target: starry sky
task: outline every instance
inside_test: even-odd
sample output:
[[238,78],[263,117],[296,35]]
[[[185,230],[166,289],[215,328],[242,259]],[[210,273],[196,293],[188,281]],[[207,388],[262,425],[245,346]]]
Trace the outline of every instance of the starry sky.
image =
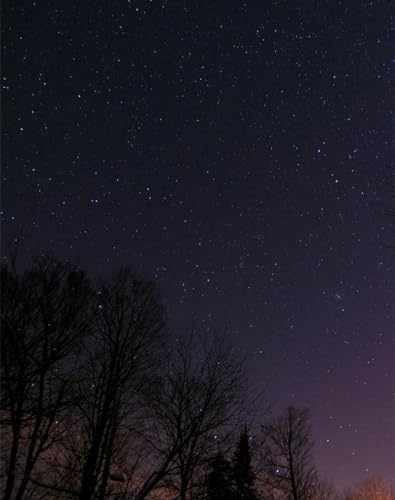
[[335,0],[199,1],[195,0],[31,1],[3,1],[2,251],[4,259],[17,235],[23,235],[18,257],[22,263],[50,249],[59,257],[73,257],[93,275],[125,264],[155,279],[167,305],[170,322],[179,333],[200,322],[223,326],[248,362],[251,378],[267,395],[275,410],[289,404],[312,408],[316,461],[321,473],[341,487],[377,474],[394,481],[394,410],[393,275],[390,220],[385,213],[392,196],[387,171],[392,162],[394,29],[391,1]]

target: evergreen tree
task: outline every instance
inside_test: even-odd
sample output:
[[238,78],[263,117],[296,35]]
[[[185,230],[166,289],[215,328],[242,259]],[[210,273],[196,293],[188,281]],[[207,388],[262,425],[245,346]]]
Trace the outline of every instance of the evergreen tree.
[[242,432],[241,432],[238,444],[233,459],[233,475],[235,491],[235,498],[242,500],[256,500],[258,497],[254,487],[255,474],[254,474],[251,463],[251,458],[252,454],[248,434],[246,426]]
[[231,468],[229,463],[219,451],[211,461],[210,468],[207,477],[207,500],[228,500],[232,498],[231,479]]

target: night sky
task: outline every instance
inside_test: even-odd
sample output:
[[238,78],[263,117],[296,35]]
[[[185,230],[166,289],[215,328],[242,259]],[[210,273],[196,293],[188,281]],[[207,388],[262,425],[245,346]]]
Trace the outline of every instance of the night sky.
[[202,321],[228,329],[228,334],[248,361],[252,382],[265,392],[275,411],[289,404],[312,408],[316,461],[322,475],[341,487],[377,474],[394,481],[394,409],[393,276],[390,220],[385,213],[392,196],[386,173],[393,157],[392,136],[394,37],[393,7],[389,1],[282,0],[240,1],[47,1],[3,1],[2,247],[4,260],[15,236],[22,234],[19,256],[22,265],[32,256],[51,249],[60,258],[71,256],[93,275],[126,265],[155,279],[167,305],[171,323],[179,334]]

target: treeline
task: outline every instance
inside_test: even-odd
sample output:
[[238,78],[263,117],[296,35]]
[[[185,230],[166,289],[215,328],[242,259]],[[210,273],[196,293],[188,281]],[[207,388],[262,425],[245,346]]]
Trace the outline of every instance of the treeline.
[[[88,500],[109,498],[141,500],[147,498],[232,500],[283,499],[335,499],[333,489],[319,479],[313,461],[309,411],[290,407],[278,418],[262,418],[262,425],[252,438],[246,423],[251,423],[251,401],[242,363],[224,337],[207,329],[177,336],[168,331],[165,311],[153,283],[124,268],[106,279],[92,280],[74,264],[46,256],[35,259],[31,267],[19,273],[13,263],[1,268],[1,323],[2,333],[1,356],[1,464],[2,496],[4,500],[55,498]],[[392,497],[387,484],[376,480],[376,488],[387,488],[388,496],[366,497],[386,500]],[[348,498],[365,498],[353,492]]]

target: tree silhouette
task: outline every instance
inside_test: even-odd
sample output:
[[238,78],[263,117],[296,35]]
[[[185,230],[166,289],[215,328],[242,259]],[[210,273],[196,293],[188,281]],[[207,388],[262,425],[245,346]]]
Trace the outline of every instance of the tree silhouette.
[[243,500],[255,500],[257,496],[254,486],[255,475],[252,467],[251,460],[252,456],[248,433],[246,426],[241,433],[233,459],[233,476],[235,487],[236,498]]
[[312,497],[315,500],[341,500],[342,498],[336,490],[332,484],[332,483],[327,480],[323,479],[318,479],[314,488],[314,493]]
[[[151,497],[159,490],[180,500],[203,498],[210,500],[257,500],[258,496],[247,427],[240,432],[231,466],[226,459],[249,409],[242,365],[224,337],[206,330],[170,340],[164,311],[153,283],[125,269],[93,285],[76,265],[46,256],[35,260],[31,268],[19,274],[13,265],[1,269],[2,286],[1,404],[1,421],[3,496],[4,500],[55,497],[103,500],[108,497],[141,500]],[[279,417],[270,420],[263,425],[264,498],[285,498],[299,500],[334,498],[332,488],[318,480],[313,462],[309,411],[290,407]],[[386,483],[372,480],[351,491],[350,500],[381,499],[394,500]]]
[[[143,411],[146,403],[143,396],[150,381],[150,375],[154,367],[160,364],[166,332],[164,312],[153,284],[149,281],[136,276],[128,270],[122,270],[108,279],[100,282],[81,298],[80,307],[83,320],[84,336],[77,326],[78,313],[70,306],[80,297],[75,284],[62,295],[57,308],[46,309],[44,325],[56,325],[56,333],[64,322],[62,314],[63,310],[74,319],[69,325],[78,343],[71,343],[69,332],[67,346],[70,350],[66,365],[68,369],[66,381],[69,404],[59,419],[59,403],[45,410],[39,421],[51,422],[52,428],[56,425],[56,439],[48,440],[40,427],[38,434],[41,440],[45,437],[45,443],[42,466],[30,480],[44,498],[52,494],[83,499],[105,499],[111,490],[124,491],[130,486],[130,478],[137,465],[131,452],[134,433],[144,426]],[[50,330],[45,335],[33,339],[42,356],[53,369],[45,380],[44,387],[52,399],[56,396],[61,403],[64,399],[61,385],[54,389],[54,381],[60,377],[62,345],[58,343],[64,337],[57,334],[54,338],[59,340],[57,344],[48,341]],[[29,373],[23,376],[30,391],[31,378],[29,365],[30,353],[35,353],[30,344],[24,347],[20,371],[24,373],[29,368]],[[47,288],[36,293],[40,311],[44,311],[42,304],[47,304],[52,292]],[[41,404],[38,390],[30,396],[35,405]],[[32,404],[25,412],[31,420],[35,414]],[[9,378],[15,385],[19,379],[11,372]],[[31,293],[22,304],[31,304]],[[20,316],[29,318],[26,307]],[[49,271],[48,266],[43,272],[47,281]],[[16,297],[14,289],[7,296]]]
[[206,480],[207,500],[229,500],[235,497],[232,488],[232,472],[230,463],[225,458],[221,452],[217,452],[210,462]]
[[150,417],[147,423],[148,431],[144,437],[156,463],[136,499],[142,500],[166,477],[168,487],[177,492],[177,498],[184,500],[200,486],[210,458],[222,442],[229,442],[229,437],[239,425],[243,382],[241,366],[234,356],[231,348],[218,336],[211,337],[206,331],[205,337],[200,337],[195,334],[176,342],[171,346],[166,370],[159,375],[156,388],[151,387],[149,405]]
[[75,356],[79,351],[81,343],[89,328],[89,317],[84,307],[92,294],[85,274],[69,262],[59,262],[48,255],[35,260],[32,268],[20,274],[14,268],[2,267],[1,276],[2,283],[1,292],[2,302],[1,321],[2,331],[1,366],[1,434],[5,476],[4,500],[11,498],[20,499],[25,498],[28,487],[32,487],[32,474],[43,455],[59,438],[65,413],[73,403],[71,397],[72,373],[75,366]]
[[310,418],[308,409],[299,409],[289,406],[281,416],[268,422],[263,426],[264,440],[264,454],[265,478],[272,490],[277,491],[294,500],[306,500],[312,498],[317,480],[315,467],[312,461],[312,452],[313,444],[311,438]]
[[166,329],[164,313],[153,284],[146,280],[138,278],[128,270],[122,270],[100,286],[93,304],[95,310],[92,336],[89,340],[87,347],[86,369],[80,385],[80,391],[84,396],[79,409],[83,426],[82,431],[85,438],[79,498],[85,500],[94,497],[104,500],[111,467],[114,461],[114,452],[121,442],[125,445],[129,437],[120,439],[121,424],[125,425],[141,411],[142,403],[142,390],[149,382],[149,372],[160,360]]
[[346,500],[395,500],[395,494],[391,491],[391,487],[388,482],[381,478],[368,478],[353,488],[351,494],[346,497]]

